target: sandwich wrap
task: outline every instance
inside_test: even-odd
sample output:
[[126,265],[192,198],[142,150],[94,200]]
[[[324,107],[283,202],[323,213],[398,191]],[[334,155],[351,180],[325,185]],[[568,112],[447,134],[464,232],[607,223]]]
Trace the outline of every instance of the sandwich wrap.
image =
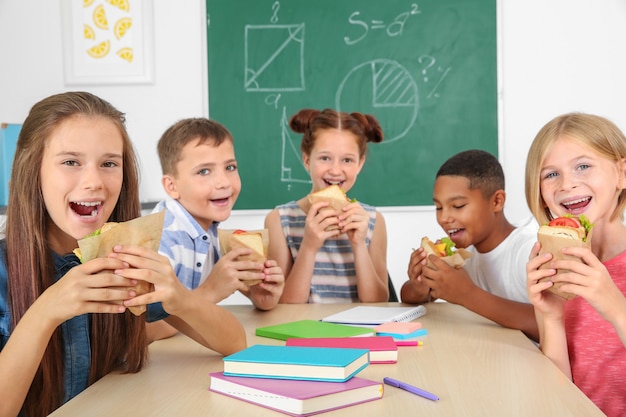
[[[333,185],[309,194],[307,198],[310,204],[314,204],[320,202],[328,202],[329,206],[322,208],[321,211],[331,209],[339,213],[345,206],[351,202],[343,190],[337,185]],[[337,230],[339,226],[335,225],[331,225],[324,230],[328,231]]]
[[[473,255],[470,252],[462,248],[454,249],[454,243],[448,238],[441,239],[443,243],[437,244],[433,243],[428,237],[423,237],[421,241],[421,246],[424,250],[427,256],[431,254],[438,256],[442,260],[451,267],[460,268],[464,266],[466,260]],[[427,263],[429,267],[437,269],[429,259]],[[447,239],[447,243],[443,241]]]
[[[539,255],[546,253],[551,253],[554,260],[570,260],[582,263],[581,259],[575,256],[563,254],[562,249],[566,247],[580,247],[591,248],[591,231],[592,226],[583,215],[578,219],[571,217],[565,217],[563,218],[575,220],[579,227],[573,227],[574,223],[568,222],[571,226],[558,225],[564,222],[561,217],[553,220],[547,225],[540,226],[537,237],[541,245]],[[565,283],[558,282],[548,289],[548,290],[568,300],[574,298],[575,294],[560,291],[560,287]],[[550,262],[543,264],[540,269],[550,268]],[[555,273],[560,274],[570,271],[566,269],[560,269]],[[540,282],[546,281],[550,281],[551,277],[541,278]]]
[[[139,246],[158,251],[162,232],[165,210],[160,212],[140,217],[126,222],[118,223],[105,223],[101,229],[93,234],[78,241],[79,249],[74,251],[82,262],[86,262],[96,258],[102,258],[107,256],[113,251],[113,247],[117,245],[134,246]],[[138,279],[137,285],[128,288],[135,290],[138,296],[154,290],[153,284]],[[134,315],[139,315],[146,311],[146,306],[139,306],[129,307],[129,309]]]
[[[239,229],[228,229],[226,230],[218,229],[218,234],[221,256],[236,248],[244,248],[251,249],[252,253],[248,255],[241,255],[236,259],[239,261],[250,261],[264,264],[267,259],[267,250],[269,242],[268,233],[268,229],[246,231]],[[263,281],[259,279],[249,280],[241,279],[248,286],[253,286],[258,284]]]

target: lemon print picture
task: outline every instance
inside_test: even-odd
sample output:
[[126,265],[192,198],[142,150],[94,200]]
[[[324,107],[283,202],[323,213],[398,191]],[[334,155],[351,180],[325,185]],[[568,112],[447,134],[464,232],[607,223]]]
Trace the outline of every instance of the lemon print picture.
[[84,50],[88,57],[96,61],[111,63],[120,62],[133,63],[134,56],[133,41],[133,19],[130,13],[132,0],[83,0],[82,8],[83,12],[83,40],[86,46]]

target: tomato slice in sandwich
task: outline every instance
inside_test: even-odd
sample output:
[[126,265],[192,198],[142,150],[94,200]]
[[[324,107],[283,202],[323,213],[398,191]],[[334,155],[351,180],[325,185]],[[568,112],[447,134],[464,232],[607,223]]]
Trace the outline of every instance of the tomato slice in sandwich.
[[580,227],[580,224],[577,219],[570,217],[558,217],[549,222],[548,226],[562,226],[576,228]]

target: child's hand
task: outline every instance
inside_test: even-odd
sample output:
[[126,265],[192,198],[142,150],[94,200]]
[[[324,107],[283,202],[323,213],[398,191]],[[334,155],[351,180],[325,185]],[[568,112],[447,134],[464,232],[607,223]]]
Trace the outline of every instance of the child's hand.
[[264,271],[265,277],[263,281],[259,284],[251,287],[249,287],[249,296],[256,308],[263,310],[268,310],[276,306],[282,294],[285,282],[283,271],[274,260],[267,260],[265,263],[265,267]]
[[316,250],[322,247],[324,243],[328,238],[339,235],[340,233],[339,229],[327,231],[326,229],[331,226],[338,224],[338,213],[334,210],[328,208],[329,204],[328,202],[319,202],[312,205],[307,214],[305,222],[305,226],[303,236],[303,245],[307,245],[309,247]]
[[152,250],[137,246],[116,246],[109,257],[121,260],[129,266],[113,271],[117,274],[127,278],[149,282],[154,285],[154,291],[141,295],[131,293],[131,298],[123,302],[126,307],[140,306],[162,301],[164,310],[171,315],[177,315],[178,309],[185,309],[185,295],[189,291],[177,278],[171,266],[169,259]]
[[361,242],[365,242],[368,230],[370,217],[363,207],[357,202],[353,202],[343,207],[342,211],[338,216],[338,225],[342,233],[346,233],[352,244]]
[[37,301],[38,306],[47,310],[44,316],[49,317],[58,325],[76,316],[87,313],[123,313],[126,308],[120,303],[132,296],[127,289],[135,284],[131,279],[115,274],[114,270],[129,267],[123,261],[115,259],[108,259],[98,258],[72,268],[57,282],[46,290]]
[[565,298],[546,290],[553,285],[553,281],[538,282],[543,278],[555,276],[556,270],[551,268],[539,269],[543,264],[552,261],[552,255],[548,253],[539,255],[540,245],[538,242],[532,248],[529,261],[526,266],[527,278],[527,290],[530,301],[538,312],[545,317],[550,315],[557,320],[561,320]]
[[563,283],[560,289],[584,298],[606,320],[614,324],[625,302],[623,293],[618,289],[605,266],[588,248],[581,248],[571,247],[563,249],[563,253],[580,258],[582,262],[567,260],[554,261],[553,265],[554,269],[568,269],[569,271],[554,276],[553,281]]
[[420,247],[412,251],[408,267],[407,273],[411,281],[415,281],[424,282],[421,276],[424,265],[426,265],[426,254],[423,248]]
[[421,247],[412,251],[408,267],[407,274],[410,279],[403,284],[400,293],[402,302],[409,303],[421,303],[431,301],[430,288],[423,278],[422,273],[423,268],[426,263],[426,255],[423,249]]
[[439,298],[455,304],[464,305],[467,298],[471,292],[476,286],[467,273],[463,268],[455,268],[450,266],[444,261],[436,255],[429,255],[428,259],[432,262],[433,266],[425,265],[422,271],[422,278],[431,289],[430,294],[433,298]]
[[227,253],[215,264],[206,280],[198,287],[197,291],[201,292],[203,297],[213,303],[218,303],[231,295],[237,291],[247,292],[248,286],[241,280],[258,280],[266,278],[263,272],[263,265],[257,262],[245,261],[238,261],[237,258],[242,255],[246,255],[252,253],[251,249],[243,248],[235,248]]

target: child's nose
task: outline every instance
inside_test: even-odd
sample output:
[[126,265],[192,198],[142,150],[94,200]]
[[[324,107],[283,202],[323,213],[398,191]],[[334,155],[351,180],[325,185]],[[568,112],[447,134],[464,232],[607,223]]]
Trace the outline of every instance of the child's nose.
[[101,189],[103,186],[103,181],[100,173],[97,167],[88,168],[83,171],[82,180],[83,188],[91,190]]

